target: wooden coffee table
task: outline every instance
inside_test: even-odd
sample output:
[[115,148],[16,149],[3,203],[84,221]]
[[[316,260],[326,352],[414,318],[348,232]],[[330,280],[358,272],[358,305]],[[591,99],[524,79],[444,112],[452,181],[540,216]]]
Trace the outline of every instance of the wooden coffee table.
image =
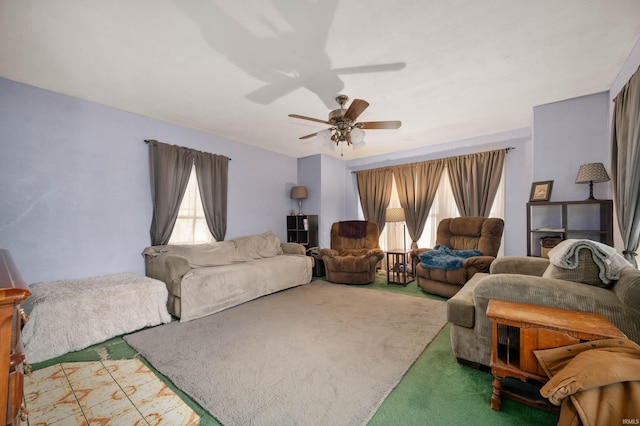
[[625,338],[627,337],[602,315],[491,299],[486,313],[492,323],[493,331],[493,343],[491,357],[491,366],[493,391],[491,401],[491,408],[499,412],[502,396],[511,399],[549,411],[557,412],[557,408],[502,389],[502,378],[507,377],[516,378],[524,382],[531,379],[544,384],[549,379],[535,357],[534,350],[547,349],[579,343],[585,341],[612,338]]

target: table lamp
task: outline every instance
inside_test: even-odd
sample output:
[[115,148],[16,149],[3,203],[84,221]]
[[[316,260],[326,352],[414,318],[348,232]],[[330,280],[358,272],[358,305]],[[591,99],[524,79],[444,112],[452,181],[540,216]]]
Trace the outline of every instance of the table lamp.
[[302,215],[302,200],[307,198],[308,197],[307,190],[306,186],[292,186],[291,191],[290,198],[293,199],[298,200],[299,210],[299,211],[298,215]]
[[605,182],[610,180],[603,163],[587,163],[580,166],[578,174],[576,178],[575,183],[589,183],[589,196],[588,200],[595,200],[593,193],[593,182]]
[[385,221],[390,223],[399,222],[403,222],[404,226],[403,227],[403,249],[406,253],[406,221],[404,212],[404,208],[387,208],[386,210]]

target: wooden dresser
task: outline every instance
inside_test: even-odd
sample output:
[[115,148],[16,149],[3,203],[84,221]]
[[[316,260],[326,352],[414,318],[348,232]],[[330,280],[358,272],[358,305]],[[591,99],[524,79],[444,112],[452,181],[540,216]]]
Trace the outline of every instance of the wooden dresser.
[[31,293],[14,264],[10,254],[7,250],[0,249],[0,419],[4,419],[1,424],[18,426],[22,416],[26,421],[26,411],[23,405],[23,395],[24,353],[20,334],[22,325],[28,319],[19,304],[32,294]]

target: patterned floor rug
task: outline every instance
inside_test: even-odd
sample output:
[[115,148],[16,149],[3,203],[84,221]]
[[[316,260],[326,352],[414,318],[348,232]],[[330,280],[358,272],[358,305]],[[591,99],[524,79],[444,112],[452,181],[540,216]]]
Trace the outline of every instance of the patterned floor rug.
[[29,376],[25,376],[25,404],[29,413],[27,422],[21,422],[21,426],[68,425],[178,425],[190,426],[199,424],[200,417],[189,407],[150,370],[138,359],[131,360],[60,363],[34,372]]

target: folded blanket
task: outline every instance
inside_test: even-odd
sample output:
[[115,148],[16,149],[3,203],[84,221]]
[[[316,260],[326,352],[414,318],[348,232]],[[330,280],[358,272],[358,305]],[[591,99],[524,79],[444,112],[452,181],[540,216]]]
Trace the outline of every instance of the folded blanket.
[[617,253],[613,247],[595,241],[583,239],[569,239],[561,242],[549,252],[549,259],[550,263],[561,268],[570,269],[575,269],[579,266],[578,261],[578,254],[581,249],[589,249],[592,253],[592,259],[598,266],[600,271],[599,276],[600,280],[606,284],[619,279],[620,273],[623,268],[630,265],[626,259]]
[[459,269],[465,259],[471,257],[480,256],[483,254],[478,250],[473,249],[467,250],[454,250],[442,245],[438,244],[431,250],[420,253],[419,257],[421,265],[425,268],[432,269],[437,269],[450,270]]

